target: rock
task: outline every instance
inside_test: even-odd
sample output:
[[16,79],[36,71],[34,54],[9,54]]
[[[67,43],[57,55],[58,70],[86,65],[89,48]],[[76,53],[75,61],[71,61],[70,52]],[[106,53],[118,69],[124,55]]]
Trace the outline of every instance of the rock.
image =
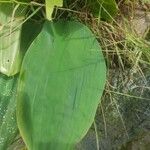
[[145,36],[145,32],[146,34],[150,27],[150,12],[146,12],[141,10],[137,10],[135,13],[135,14],[131,22],[132,22],[132,26],[135,31],[138,35],[138,36],[143,37]]
[[97,146],[96,142],[96,138],[95,131],[91,129],[85,137],[83,141],[82,142],[78,144],[76,149],[79,150],[96,150]]
[[[99,136],[99,144],[100,150],[149,150],[150,144],[150,71],[148,71],[144,74],[145,77],[138,73],[133,73],[131,69],[123,72],[118,70],[111,70],[109,74],[109,85],[106,89],[102,102],[97,112],[96,120],[97,128],[97,132]],[[81,150],[97,150],[96,143],[96,139],[94,135],[95,133],[93,126],[89,131],[87,135],[80,144]]]

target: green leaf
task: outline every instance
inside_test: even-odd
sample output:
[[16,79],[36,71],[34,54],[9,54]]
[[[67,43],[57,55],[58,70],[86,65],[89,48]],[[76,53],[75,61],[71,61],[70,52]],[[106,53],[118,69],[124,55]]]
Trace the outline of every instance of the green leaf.
[[48,20],[49,20],[53,19],[51,17],[53,12],[54,6],[60,6],[60,8],[63,4],[63,0],[45,0],[46,6],[46,16]]
[[13,77],[8,77],[4,75],[0,74],[0,150],[6,150],[11,143],[17,135],[18,129],[16,121],[16,96],[17,78],[18,78],[17,76]]
[[25,55],[21,69],[18,86],[17,109],[17,119],[20,132],[27,146],[28,150],[68,150],[73,149],[74,145],[80,141],[85,135],[93,122],[97,107],[99,103],[104,87],[106,76],[106,69],[104,59],[98,42],[89,29],[84,25],[77,22],[60,21],[55,23],[50,22],[46,22],[39,36],[35,39]]
[[[7,25],[11,19],[11,18],[10,14],[6,14],[9,12],[9,13],[14,11],[10,9],[12,9],[15,8],[10,4],[0,4],[0,8],[2,8],[0,12],[0,16],[4,26],[0,32],[0,57],[1,61],[0,62],[0,72],[7,75],[7,76],[11,76],[15,74],[20,71],[20,65],[22,61],[24,54],[29,46],[40,31],[42,27],[43,22],[37,22],[30,20],[26,21],[23,25],[21,24],[24,18],[25,12],[23,12],[23,10],[27,10],[23,7],[19,7],[17,13],[16,11],[16,15],[15,19],[12,24],[8,25],[10,24]],[[12,29],[12,31],[9,35],[9,33]]]
[[113,19],[113,17],[115,17],[118,11],[118,8],[116,3],[115,0],[88,0],[88,4],[91,9],[93,13],[96,17],[100,17],[101,18],[109,21]]
[[20,48],[21,30],[22,26],[21,24],[24,18],[25,14],[25,8],[18,5],[0,3],[0,61],[0,72],[5,74],[8,76],[10,76],[16,74],[20,70],[20,66],[22,59],[22,51],[21,53]]

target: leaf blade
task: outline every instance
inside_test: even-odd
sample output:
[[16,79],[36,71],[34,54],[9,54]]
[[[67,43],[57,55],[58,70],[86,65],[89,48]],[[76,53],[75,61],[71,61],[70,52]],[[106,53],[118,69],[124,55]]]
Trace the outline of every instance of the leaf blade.
[[9,77],[9,78],[4,75],[0,74],[0,92],[1,90],[0,97],[0,149],[2,150],[6,150],[11,143],[14,139],[16,136],[18,132],[17,122],[16,121],[16,98],[17,80],[18,76],[13,77]]
[[[77,22],[61,21],[60,22],[54,23],[46,22],[41,33],[39,35],[34,41],[27,52],[25,56],[21,70],[20,79],[19,79],[17,114],[18,125],[22,136],[29,150],[51,149],[56,150],[62,149],[63,150],[72,149],[74,145],[82,139],[93,122],[100,96],[102,95],[106,77],[106,68],[102,53],[101,53],[99,44],[89,29],[85,26]],[[44,47],[43,51],[40,49]],[[43,93],[39,92],[43,90]]]
[[18,5],[9,4],[5,3],[0,3],[0,27],[1,25],[0,34],[0,72],[8,76],[10,76],[14,75],[19,72],[20,66],[22,59],[22,54],[20,48],[21,29],[22,26],[20,25],[24,18],[25,12],[23,8],[25,8]]
[[108,21],[112,21],[113,20],[113,16],[114,17],[117,15],[118,9],[117,5],[115,1],[116,0],[98,0],[94,1],[92,0],[88,0],[89,6],[91,9],[93,13],[96,17],[99,17]]

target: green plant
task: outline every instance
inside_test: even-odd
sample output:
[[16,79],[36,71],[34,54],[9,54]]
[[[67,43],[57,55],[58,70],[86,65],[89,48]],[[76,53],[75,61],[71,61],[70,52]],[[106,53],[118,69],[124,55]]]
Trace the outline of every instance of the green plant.
[[4,75],[0,74],[0,109],[0,149],[3,150],[3,149],[6,150],[11,142],[13,142],[13,140],[16,136],[18,132],[18,130],[16,120],[16,114],[15,116],[16,110],[16,96],[17,80],[18,76],[10,77],[10,78]]
[[22,27],[21,23],[25,17],[25,7],[20,7],[17,5],[10,4],[6,3],[0,3],[0,44],[0,71],[8,76],[15,75],[19,71],[22,58],[22,51],[20,50],[20,46],[21,28]]
[[[54,149],[68,150],[73,148],[73,146],[79,142],[84,136],[94,120],[95,113],[99,102],[99,98],[103,91],[105,76],[105,65],[102,54],[101,54],[99,45],[87,27],[76,22],[64,21],[60,21],[55,23],[47,22],[45,23],[42,31],[32,44],[25,55],[21,69],[20,77],[18,87],[18,106],[17,111],[18,123],[21,134],[29,150]],[[40,59],[44,60],[41,63]]]
[[[82,139],[87,132],[93,122],[97,107],[104,88],[106,73],[106,69],[104,59],[98,42],[89,29],[84,25],[76,21],[43,21],[43,18],[51,20],[52,9],[55,5],[62,6],[62,1],[55,1],[55,3],[48,3],[50,2],[45,0],[46,4],[33,2],[26,0],[14,1],[8,0],[6,1],[0,1],[0,14],[1,18],[0,23],[1,30],[0,31],[0,54],[1,59],[0,68],[1,73],[3,73],[2,78],[12,79],[10,87],[10,89],[7,88],[7,79],[1,86],[3,91],[1,92],[10,91],[10,95],[8,98],[8,102],[3,106],[6,98],[1,95],[0,102],[0,114],[2,112],[0,126],[0,146],[1,150],[5,149],[14,141],[17,134],[16,115],[16,94],[17,96],[17,121],[21,135],[29,150],[44,150],[51,149],[55,150],[64,149],[64,150],[71,149]],[[5,123],[13,128],[15,132],[7,132],[8,126],[4,126]],[[42,6],[46,6],[46,13],[43,13]],[[15,87],[11,85],[15,83]],[[41,19],[39,22],[39,15]],[[12,116],[14,119],[10,120]],[[3,139],[5,135],[5,142]],[[8,118],[5,120],[5,116]],[[2,113],[6,111],[7,113]]]
[[115,1],[116,0],[97,0],[95,1],[91,0],[87,0],[88,4],[91,9],[93,13],[96,17],[99,17],[105,20],[113,20],[113,19],[116,15],[118,10],[117,5]]

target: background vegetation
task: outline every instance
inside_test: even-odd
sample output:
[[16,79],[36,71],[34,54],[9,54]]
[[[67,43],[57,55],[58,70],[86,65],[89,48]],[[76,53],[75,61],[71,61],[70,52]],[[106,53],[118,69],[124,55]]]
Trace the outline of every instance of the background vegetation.
[[[60,19],[77,20],[83,23],[89,27],[95,35],[101,45],[107,66],[107,81],[104,93],[103,94],[102,101],[98,109],[94,124],[84,140],[79,144],[78,148],[83,149],[96,150],[100,149],[104,150],[119,149],[125,149],[130,150],[140,147],[140,150],[147,150],[150,146],[149,124],[150,110],[150,69],[150,4],[149,0],[111,0],[101,3],[101,0],[96,3],[92,3],[92,0],[65,0],[63,7],[56,7],[53,13],[52,18],[56,20]],[[37,0],[27,3],[14,1],[12,1],[18,4],[24,3],[24,7],[28,5],[26,19],[22,21],[28,24],[28,20],[35,22],[43,22],[46,16],[43,1],[41,0]],[[25,147],[19,135],[11,143],[9,149],[20,149]],[[90,149],[90,144],[94,149]],[[4,76],[2,80],[6,80]],[[7,1],[1,1],[4,3]],[[141,141],[144,144],[140,144]]]

